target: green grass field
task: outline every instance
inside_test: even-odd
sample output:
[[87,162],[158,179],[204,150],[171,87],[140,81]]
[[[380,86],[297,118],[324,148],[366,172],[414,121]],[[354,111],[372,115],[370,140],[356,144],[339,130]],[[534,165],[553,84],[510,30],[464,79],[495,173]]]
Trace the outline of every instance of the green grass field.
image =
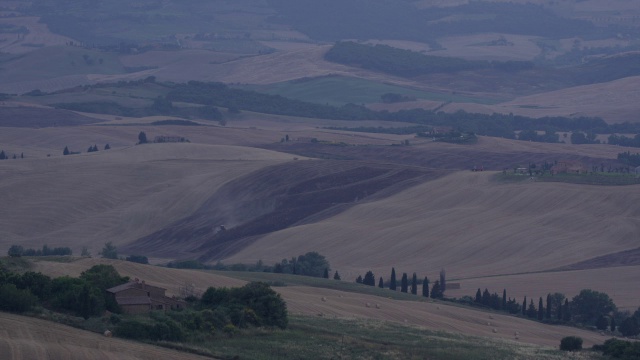
[[444,93],[429,92],[357,78],[338,76],[329,76],[300,80],[290,81],[267,85],[250,85],[243,88],[305,101],[333,105],[341,105],[349,103],[361,104],[381,102],[381,95],[388,93],[395,93],[421,100],[464,102],[488,104],[496,102],[494,100],[469,97]]

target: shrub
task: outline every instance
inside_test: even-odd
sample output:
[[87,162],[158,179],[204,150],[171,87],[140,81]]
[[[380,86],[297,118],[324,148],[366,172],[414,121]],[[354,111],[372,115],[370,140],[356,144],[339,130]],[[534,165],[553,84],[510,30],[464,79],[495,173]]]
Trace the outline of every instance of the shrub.
[[567,336],[569,337],[564,337],[561,341],[560,346],[560,350],[565,351],[577,351],[582,349],[582,346],[583,342],[582,338],[574,336]]
[[37,304],[37,297],[33,295],[30,291],[26,289],[22,290],[18,289],[14,284],[4,284],[0,286],[0,310],[21,313],[29,310]]

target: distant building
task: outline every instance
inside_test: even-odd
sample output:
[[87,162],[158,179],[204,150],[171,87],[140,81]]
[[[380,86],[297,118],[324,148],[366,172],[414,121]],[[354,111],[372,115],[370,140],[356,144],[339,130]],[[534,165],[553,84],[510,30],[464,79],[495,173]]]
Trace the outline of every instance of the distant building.
[[186,308],[186,302],[175,298],[165,296],[166,289],[146,284],[145,281],[140,281],[136,279],[125,284],[119,285],[105,290],[112,295],[125,314],[142,314],[147,313],[152,310],[176,310]]
[[588,173],[588,169],[585,165],[580,162],[568,161],[560,161],[553,165],[550,170],[552,174],[560,174],[564,173],[575,174],[584,174]]

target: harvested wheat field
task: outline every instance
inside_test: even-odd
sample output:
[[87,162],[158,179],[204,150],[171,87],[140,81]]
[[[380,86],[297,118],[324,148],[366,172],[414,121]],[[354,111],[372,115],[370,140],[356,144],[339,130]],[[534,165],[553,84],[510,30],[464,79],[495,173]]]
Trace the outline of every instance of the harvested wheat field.
[[292,155],[244,147],[176,143],[171,144],[152,144],[79,155],[9,161],[0,163],[0,189],[0,202],[13,205],[0,208],[1,247],[4,252],[13,244],[20,244],[26,247],[40,247],[44,244],[55,246],[68,246],[77,252],[85,245],[95,255],[108,240],[118,245],[127,243],[158,229],[177,218],[187,215],[198,207],[225,182],[263,167],[292,160]]
[[[637,248],[637,233],[640,226],[640,194],[638,186],[605,187],[555,183],[524,182],[507,184],[492,181],[493,173],[458,172],[451,175],[415,186],[385,199],[361,202],[340,214],[317,223],[299,225],[267,235],[225,261],[252,263],[262,258],[267,263],[278,261],[284,257],[314,251],[324,254],[345,279],[351,280],[371,269],[378,275],[389,276],[392,265],[398,271],[435,277],[441,268],[446,268],[449,279],[531,272],[553,269],[602,255]],[[620,289],[633,284],[615,283]],[[284,255],[281,249],[288,249]]]
[[211,359],[208,357],[204,357],[136,342],[113,338],[109,338],[102,335],[43,320],[0,312],[0,351],[3,359],[13,360],[28,359],[72,360],[97,359],[141,359],[151,360],[164,359]]

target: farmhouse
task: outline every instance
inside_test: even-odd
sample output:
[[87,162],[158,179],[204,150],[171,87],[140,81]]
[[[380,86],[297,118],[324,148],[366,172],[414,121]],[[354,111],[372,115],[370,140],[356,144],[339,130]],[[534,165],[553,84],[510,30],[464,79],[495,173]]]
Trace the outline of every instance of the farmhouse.
[[140,314],[147,313],[152,310],[160,310],[165,311],[169,309],[176,310],[184,308],[187,304],[183,301],[165,296],[166,289],[146,284],[145,281],[141,281],[136,278],[136,280],[105,290],[112,295],[124,313],[131,314]]
[[588,167],[583,164],[579,162],[567,161],[558,161],[550,170],[552,174],[570,173],[571,174],[584,174],[588,172]]

